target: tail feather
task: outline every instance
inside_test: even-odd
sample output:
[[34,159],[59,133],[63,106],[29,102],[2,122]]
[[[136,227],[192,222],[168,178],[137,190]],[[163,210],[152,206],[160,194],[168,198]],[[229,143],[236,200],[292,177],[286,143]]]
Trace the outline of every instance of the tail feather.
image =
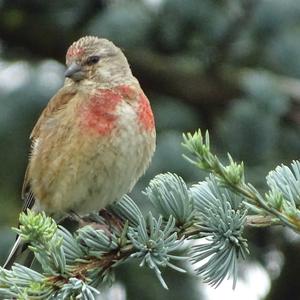
[[[18,236],[15,243],[12,248],[9,255],[4,264],[3,267],[4,268],[9,270],[12,266],[16,260],[17,257],[27,249],[27,244],[26,244],[22,241],[20,236]],[[34,258],[34,256],[32,252],[30,252],[28,256],[27,258],[26,256],[25,262],[23,265],[30,267]]]
[[[21,240],[20,236],[17,235],[16,240],[10,252],[10,253],[3,266],[3,268],[7,269],[11,269],[12,266],[16,260],[16,258],[24,252],[28,247],[28,245]],[[22,198],[24,202],[23,208],[23,212],[27,213],[26,212],[28,208],[29,209],[33,208],[35,202],[35,198],[30,188],[27,178],[27,170],[26,170],[24,182],[22,190]],[[25,259],[25,261],[23,265],[30,267],[33,261],[34,257],[33,253],[29,251],[29,253]]]

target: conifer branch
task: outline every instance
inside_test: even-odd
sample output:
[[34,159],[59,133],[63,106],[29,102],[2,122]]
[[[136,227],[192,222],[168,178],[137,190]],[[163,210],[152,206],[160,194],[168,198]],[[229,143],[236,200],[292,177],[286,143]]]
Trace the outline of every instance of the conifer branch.
[[278,219],[278,222],[289,227],[300,233],[300,215],[297,205],[300,204],[299,198],[300,192],[299,181],[300,183],[300,161],[295,161],[291,164],[291,168],[283,165],[277,167],[275,171],[271,171],[267,177],[267,183],[270,189],[264,196],[250,183],[245,183],[244,167],[243,163],[236,163],[228,153],[229,164],[225,167],[217,157],[210,150],[210,144],[208,132],[207,131],[204,139],[200,130],[195,133],[184,135],[184,141],[183,145],[194,157],[184,156],[187,160],[194,164],[201,169],[208,171],[215,175],[220,184],[230,189],[245,198],[246,205],[254,211],[264,214],[270,215]]

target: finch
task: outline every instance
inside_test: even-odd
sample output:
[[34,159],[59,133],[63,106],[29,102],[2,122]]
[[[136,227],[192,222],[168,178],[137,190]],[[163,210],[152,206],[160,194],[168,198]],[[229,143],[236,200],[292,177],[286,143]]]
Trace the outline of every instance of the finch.
[[[125,193],[129,192],[144,173],[149,164],[154,152],[156,136],[153,114],[148,100],[140,86],[138,80],[133,76],[129,65],[125,56],[121,50],[108,40],[92,36],[86,36],[73,43],[69,48],[66,55],[66,64],[65,81],[63,86],[50,101],[43,111],[31,133],[32,148],[25,176],[22,194],[24,201],[24,212],[29,208],[35,211],[43,211],[52,216],[57,215],[62,216],[67,214],[71,211],[81,215],[100,210],[120,199]],[[18,238],[4,266],[10,268],[20,250],[21,245],[20,238]]]

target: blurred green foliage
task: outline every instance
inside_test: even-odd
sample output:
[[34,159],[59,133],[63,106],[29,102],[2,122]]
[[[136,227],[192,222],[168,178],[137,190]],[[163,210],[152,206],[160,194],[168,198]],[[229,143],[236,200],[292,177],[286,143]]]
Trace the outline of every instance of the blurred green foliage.
[[[300,6],[298,0],[231,0],[217,1],[213,0],[109,1],[94,0],[78,1],[0,0],[0,153],[1,157],[0,180],[0,226],[16,225],[17,214],[21,206],[20,190],[30,148],[28,137],[39,114],[49,99],[63,83],[63,65],[65,52],[69,44],[82,35],[92,34],[111,39],[125,51],[133,70],[151,101],[156,119],[158,134],[156,154],[147,173],[133,192],[140,204],[144,202],[140,192],[154,175],[167,171],[175,172],[188,181],[195,182],[204,177],[181,158],[182,149],[180,144],[182,132],[209,128],[218,154],[225,155],[228,150],[236,159],[245,161],[248,176],[263,188],[261,180],[268,170],[281,162],[289,163],[293,159],[300,158],[300,47]],[[137,269],[125,268],[119,277],[126,285],[130,300],[140,298],[141,293],[152,295],[156,279],[146,274],[131,276]],[[271,230],[254,235],[253,242],[257,259],[267,265],[266,252],[275,245],[283,248]],[[272,287],[269,299],[289,299],[287,294],[297,288],[280,276]],[[182,282],[182,286],[174,284],[174,293],[158,292],[154,299],[181,299],[180,292],[192,284],[188,277],[175,274],[174,283]],[[0,231],[2,261],[8,246],[8,231],[4,229]],[[289,272],[299,273],[300,264],[289,265]],[[199,299],[199,295],[191,290],[187,299]],[[139,279],[145,290],[137,292],[136,283]],[[283,265],[283,275],[287,271]],[[296,244],[289,247],[300,247]],[[288,238],[284,238],[289,245]]]

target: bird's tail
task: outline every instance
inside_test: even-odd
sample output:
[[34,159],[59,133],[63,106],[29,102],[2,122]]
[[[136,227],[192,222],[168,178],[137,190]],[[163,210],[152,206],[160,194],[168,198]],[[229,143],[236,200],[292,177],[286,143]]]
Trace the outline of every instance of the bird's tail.
[[[9,255],[4,264],[3,267],[4,268],[9,270],[12,266],[16,260],[17,257],[27,249],[27,244],[22,241],[20,236],[18,236],[11,250]],[[22,264],[28,267],[30,267],[33,261],[34,257],[33,253],[31,252],[30,251]]]
[[[10,253],[3,266],[3,268],[7,269],[11,269],[11,268],[17,257],[23,253],[28,247],[28,244],[22,241],[20,236],[17,236],[16,240],[10,252]],[[34,209],[35,198],[28,184],[27,175],[28,169],[27,169],[25,174],[24,185],[23,183],[22,194],[22,198],[24,202],[23,208],[23,212],[27,213],[27,209]],[[34,254],[30,251],[26,258],[25,259],[24,263],[22,262],[23,265],[30,267],[34,258]],[[19,223],[18,228],[20,225]]]

